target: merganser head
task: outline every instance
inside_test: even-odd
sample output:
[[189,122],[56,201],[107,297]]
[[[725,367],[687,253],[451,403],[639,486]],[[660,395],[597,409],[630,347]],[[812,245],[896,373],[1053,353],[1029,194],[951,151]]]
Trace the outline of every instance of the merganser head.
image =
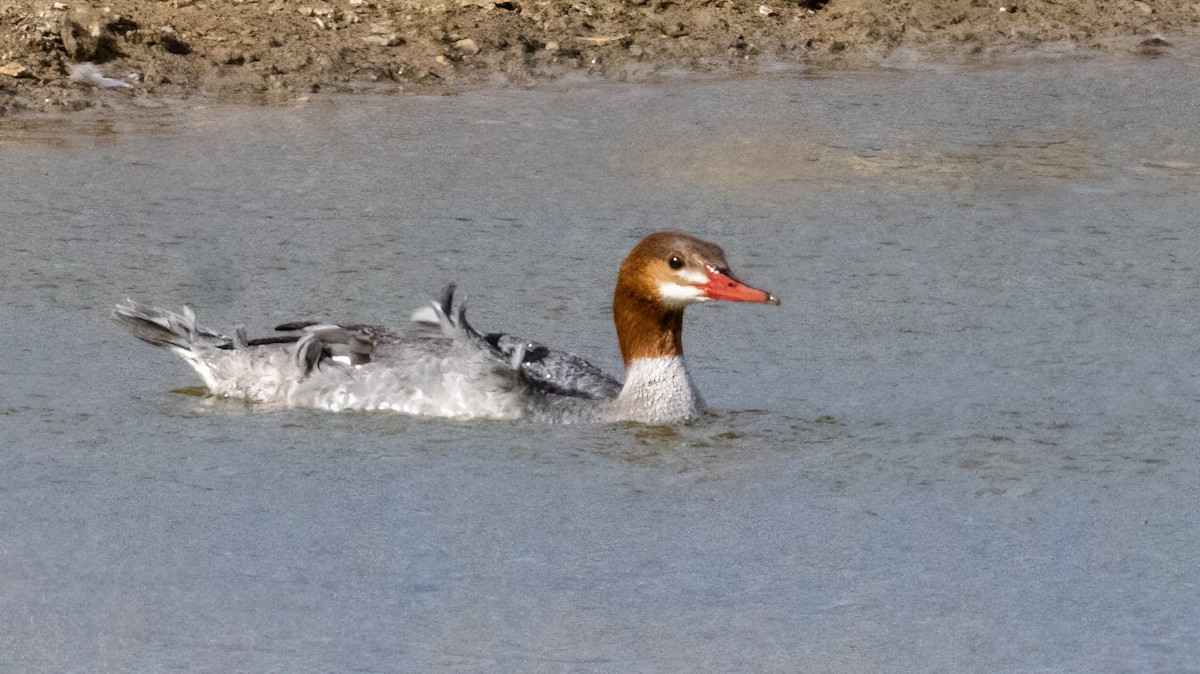
[[659,232],[645,237],[626,258],[620,269],[613,305],[614,317],[623,358],[627,368],[634,359],[682,356],[682,313],[687,304],[712,300],[779,304],[780,300],[770,293],[744,284],[731,274],[722,249],[716,245],[679,232]]
[[713,300],[777,304],[781,301],[770,293],[744,284],[732,275],[723,250],[715,244],[678,232],[659,232],[645,237],[634,249],[622,264],[618,285],[646,300],[655,301],[667,309],[678,310],[692,303]]

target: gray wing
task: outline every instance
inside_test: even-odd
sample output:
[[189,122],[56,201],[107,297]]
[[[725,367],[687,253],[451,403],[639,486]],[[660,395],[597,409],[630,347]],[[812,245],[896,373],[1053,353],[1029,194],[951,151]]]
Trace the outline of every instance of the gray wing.
[[385,327],[365,325],[342,325],[312,322],[294,322],[275,326],[277,331],[297,333],[249,341],[250,346],[274,342],[296,342],[295,358],[306,376],[327,361],[341,358],[353,365],[361,365],[371,362],[375,350],[379,345],[394,342],[399,336]]
[[484,337],[510,364],[515,362],[522,377],[532,388],[550,393],[605,400],[616,398],[621,389],[621,384],[587,361],[571,354],[550,349],[538,343],[501,333],[490,333]]
[[431,303],[436,318],[419,318],[420,312],[414,316],[415,320],[440,326],[444,334],[455,339],[465,340],[488,353],[502,366],[518,374],[525,385],[535,392],[604,400],[616,398],[621,389],[621,384],[587,361],[571,354],[550,349],[538,343],[505,333],[480,334],[465,318],[466,299],[454,303],[455,285],[449,284],[439,299]]

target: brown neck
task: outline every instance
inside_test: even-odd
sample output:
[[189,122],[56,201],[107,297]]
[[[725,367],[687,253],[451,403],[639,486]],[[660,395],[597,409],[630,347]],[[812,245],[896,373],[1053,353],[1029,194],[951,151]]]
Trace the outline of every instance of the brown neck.
[[683,309],[671,310],[663,307],[660,303],[642,298],[618,285],[613,304],[613,314],[623,361],[627,369],[633,359],[673,356],[682,356]]

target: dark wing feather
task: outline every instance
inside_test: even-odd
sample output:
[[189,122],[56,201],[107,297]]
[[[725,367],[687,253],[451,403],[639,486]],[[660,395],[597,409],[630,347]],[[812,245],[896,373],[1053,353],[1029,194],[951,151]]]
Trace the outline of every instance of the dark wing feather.
[[454,306],[454,285],[450,284],[443,292],[440,299],[432,304],[443,331],[447,336],[468,341],[488,353],[502,366],[519,374],[522,382],[535,392],[593,399],[613,399],[620,393],[621,384],[584,359],[565,352],[552,350],[540,344],[505,333],[491,333],[483,335],[470,325],[465,316],[465,299]]

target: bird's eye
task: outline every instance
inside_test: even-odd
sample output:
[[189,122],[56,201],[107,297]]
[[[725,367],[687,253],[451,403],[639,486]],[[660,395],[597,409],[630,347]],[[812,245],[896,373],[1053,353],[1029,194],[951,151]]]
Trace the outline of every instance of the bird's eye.
[[680,258],[676,256],[672,256],[669,261],[669,265],[672,269],[676,270],[680,269],[684,266],[684,262]]

